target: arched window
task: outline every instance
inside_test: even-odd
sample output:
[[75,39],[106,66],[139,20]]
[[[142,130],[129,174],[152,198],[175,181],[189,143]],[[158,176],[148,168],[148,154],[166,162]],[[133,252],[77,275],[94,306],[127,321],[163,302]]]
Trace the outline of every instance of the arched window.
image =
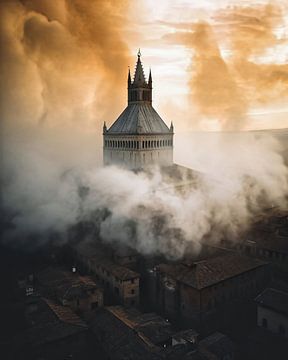
[[150,148],[151,147],[150,140],[148,142],[148,148]]
[[159,147],[159,139],[157,142],[157,147]]
[[142,148],[145,148],[145,143],[146,142],[142,141]]

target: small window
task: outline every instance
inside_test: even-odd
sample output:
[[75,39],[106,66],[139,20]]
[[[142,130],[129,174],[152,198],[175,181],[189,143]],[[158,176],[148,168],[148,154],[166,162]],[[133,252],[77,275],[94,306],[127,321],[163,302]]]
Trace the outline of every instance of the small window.
[[134,284],[135,280],[136,279],[131,279],[131,283]]
[[131,291],[131,294],[135,294],[135,290],[133,288]]

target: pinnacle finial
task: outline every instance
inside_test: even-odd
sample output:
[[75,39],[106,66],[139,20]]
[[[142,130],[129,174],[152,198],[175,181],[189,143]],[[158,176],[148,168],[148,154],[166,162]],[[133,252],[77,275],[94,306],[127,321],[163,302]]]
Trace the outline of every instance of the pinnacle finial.
[[138,58],[142,57],[141,56],[141,54],[140,47],[137,54]]
[[103,129],[103,133],[106,133],[107,132],[107,128],[106,123],[104,120]]
[[131,80],[130,67],[128,67],[128,85],[131,85]]

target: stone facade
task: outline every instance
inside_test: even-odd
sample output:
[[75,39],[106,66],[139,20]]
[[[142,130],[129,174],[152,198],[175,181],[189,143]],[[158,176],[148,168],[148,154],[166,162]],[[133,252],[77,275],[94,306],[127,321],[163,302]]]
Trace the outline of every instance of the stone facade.
[[248,299],[252,300],[265,286],[267,282],[267,264],[261,261],[229,254],[213,258],[190,264],[161,264],[151,269],[150,275],[146,280],[148,283],[146,287],[155,309],[169,318],[184,323],[195,325],[205,323],[208,319],[212,319],[217,312],[221,311],[234,302],[246,301]]

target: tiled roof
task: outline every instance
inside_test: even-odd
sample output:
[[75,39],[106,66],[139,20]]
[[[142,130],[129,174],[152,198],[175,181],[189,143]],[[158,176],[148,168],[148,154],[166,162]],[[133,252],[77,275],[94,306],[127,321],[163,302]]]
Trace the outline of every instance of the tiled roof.
[[118,118],[108,130],[106,134],[158,134],[169,133],[170,131],[168,127],[158,114],[154,108],[149,104],[129,104],[126,108]]
[[99,288],[95,282],[88,276],[82,276],[57,268],[49,267],[37,274],[37,278],[43,288],[47,290],[45,293],[49,294],[49,290],[51,293],[51,289],[58,297],[65,298],[82,297],[87,297],[86,291],[89,290],[94,289],[94,290]]
[[92,262],[97,266],[100,266],[117,278],[121,280],[128,280],[138,278],[139,274],[123,266],[116,264],[109,259],[105,254],[105,253],[101,247],[97,248],[94,247],[89,244],[84,244],[77,247],[76,250],[79,254],[79,255],[84,257],[88,259]]
[[97,261],[97,264],[102,267],[106,270],[110,272],[114,276],[119,279],[124,281],[136,278],[139,278],[139,274],[123,266],[118,265],[114,263],[109,260],[102,260]]
[[80,319],[80,317],[75,314],[70,308],[63,306],[59,305],[52,301],[44,298],[43,300],[44,300],[51,310],[52,310],[59,320],[69,324],[80,326],[84,326],[85,328],[86,324]]
[[154,313],[142,313],[135,309],[128,309],[121,306],[111,306],[106,309],[110,312],[129,327],[134,329],[142,338],[148,340],[148,343],[151,342],[155,345],[169,340],[172,335],[172,331],[171,324],[164,319],[160,316]]
[[195,288],[200,289],[207,287],[227,279],[264,265],[267,263],[260,260],[232,254],[228,254],[189,264],[161,264],[157,266],[158,270],[168,275],[172,278]]
[[64,338],[87,331],[88,327],[77,315],[72,312],[72,310],[66,307],[58,305],[51,301],[46,299],[45,298],[28,298],[26,305],[27,306],[26,315],[28,327],[15,337],[15,344],[19,345],[30,344],[34,346],[38,346],[55,341],[58,341]]
[[91,323],[91,330],[101,342],[103,347],[111,359],[115,360],[122,359],[145,360],[154,360],[163,358],[159,354],[159,350],[152,344],[149,344],[130,327],[118,318],[111,312],[104,308],[103,308],[96,311],[94,315],[95,316]]

